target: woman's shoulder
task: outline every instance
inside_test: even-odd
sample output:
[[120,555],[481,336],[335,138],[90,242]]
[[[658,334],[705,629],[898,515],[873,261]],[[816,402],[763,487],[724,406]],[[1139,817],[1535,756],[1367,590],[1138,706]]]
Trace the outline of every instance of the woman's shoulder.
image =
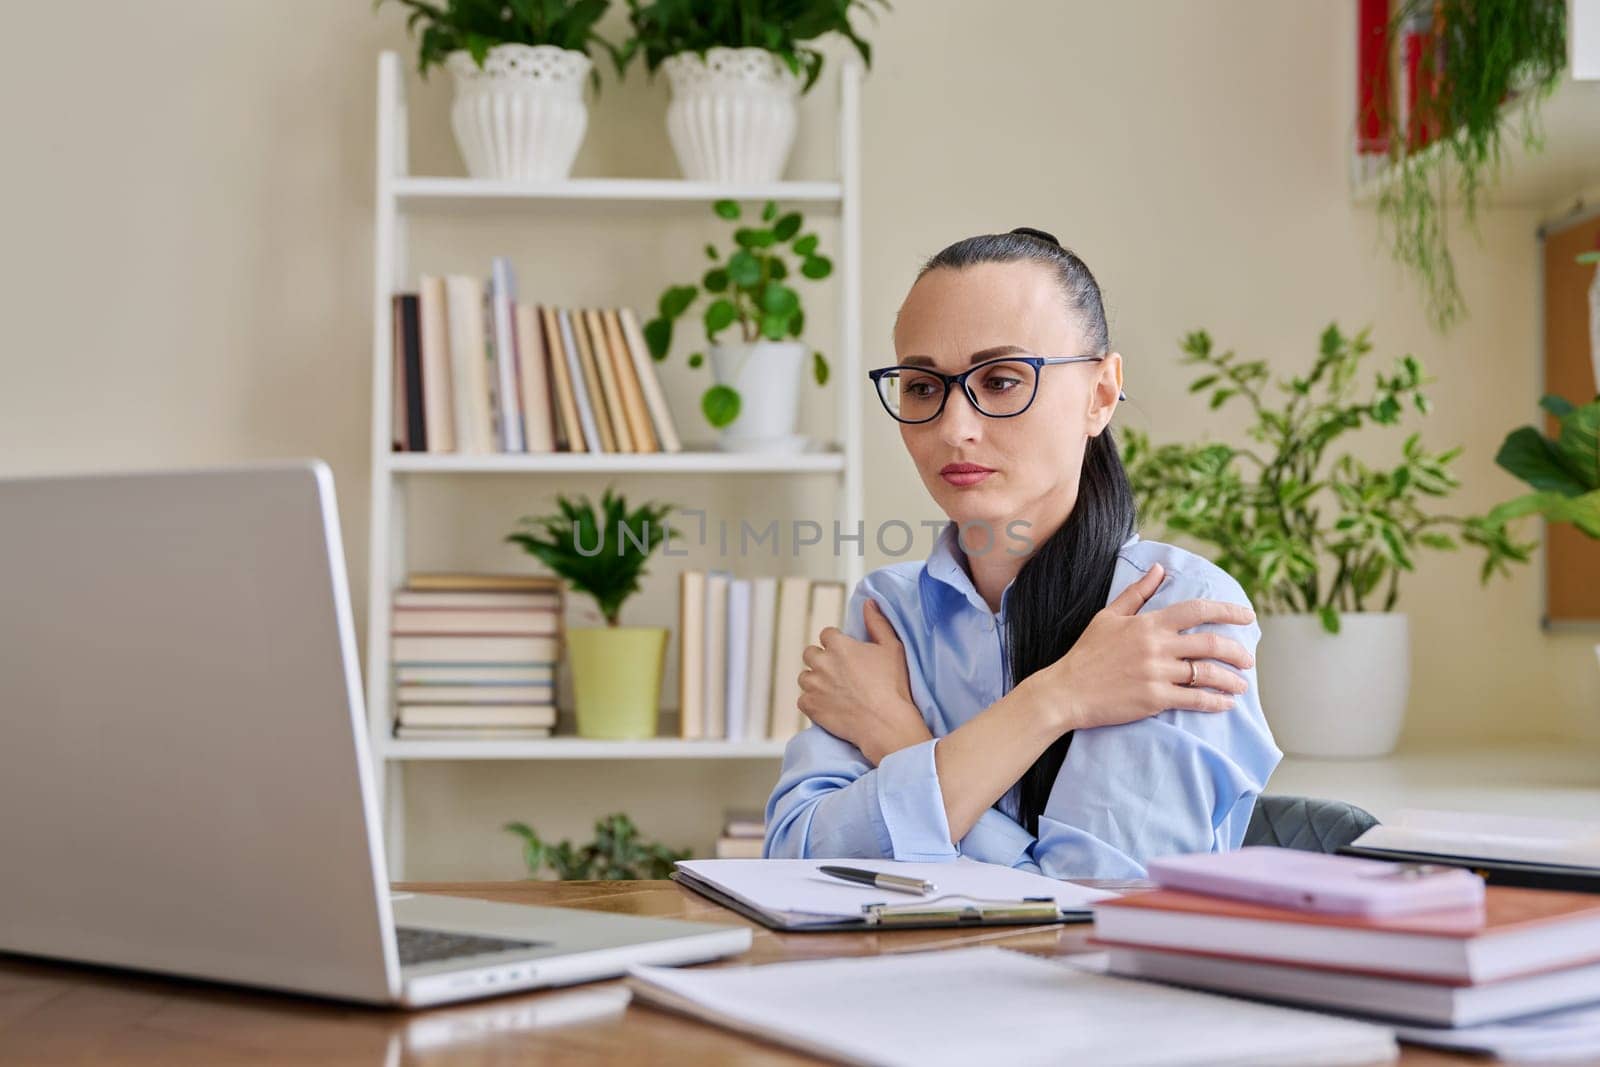
[[1119,550],[1117,570],[1113,580],[1112,598],[1156,564],[1160,564],[1166,576],[1157,596],[1174,601],[1198,597],[1249,604],[1249,600],[1239,582],[1226,570],[1202,556],[1172,544],[1141,538],[1136,535]]

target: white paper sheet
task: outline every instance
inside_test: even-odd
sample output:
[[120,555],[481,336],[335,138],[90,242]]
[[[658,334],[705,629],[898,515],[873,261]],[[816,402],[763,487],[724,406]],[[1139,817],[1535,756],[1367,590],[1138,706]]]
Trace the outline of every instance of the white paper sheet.
[[1092,1064],[1098,1067],[1182,1067],[1189,1064],[1288,1067],[1368,1064],[1390,1061],[1397,1055],[1391,1029],[1383,1026],[1094,974],[1041,958],[994,947],[974,947],[851,959],[811,960],[752,966],[692,969],[640,966],[631,971],[636,998],[813,1053],[851,1063],[913,1067],[970,1067],[974,1064]]
[[[947,863],[914,863],[877,859],[738,859],[681,861],[676,865],[753,907],[770,911],[859,919],[864,904],[928,904],[941,897],[958,896],[963,899],[1015,901],[1031,897],[1049,897],[1065,912],[1086,912],[1094,901],[1117,896],[1112,892],[1090,888],[1024,871],[962,858]],[[827,865],[845,866],[933,881],[936,891],[924,897],[851,883],[820,873],[817,868]],[[960,905],[961,900],[948,900],[938,904]]]

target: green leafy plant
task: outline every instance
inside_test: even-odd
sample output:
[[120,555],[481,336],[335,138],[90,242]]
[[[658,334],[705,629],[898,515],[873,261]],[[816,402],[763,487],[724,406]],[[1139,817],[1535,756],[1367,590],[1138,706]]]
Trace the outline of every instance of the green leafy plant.
[[[759,47],[775,53],[796,76],[805,70],[801,93],[810,91],[823,68],[823,54],[804,44],[833,31],[842,34],[853,44],[870,70],[871,46],[857,34],[849,19],[852,8],[863,8],[876,20],[868,0],[648,0],[628,0],[631,35],[623,44],[617,66],[619,76],[636,53],[643,52],[649,77],[669,55],[691,51],[703,56],[709,47]],[[889,0],[871,0],[889,9]]]
[[[1510,98],[1520,97],[1521,140],[1530,151],[1543,148],[1538,108],[1558,84],[1566,64],[1565,0],[1401,0],[1388,28],[1391,46],[1401,41],[1403,25],[1431,12],[1440,47],[1425,49],[1420,64],[1420,78],[1438,88],[1421,94],[1403,126],[1390,102],[1381,102],[1379,118],[1389,145],[1390,173],[1379,189],[1377,211],[1391,240],[1393,257],[1419,275],[1427,309],[1436,328],[1444,332],[1466,313],[1447,239],[1447,202],[1452,182],[1465,220],[1473,227],[1482,192],[1496,180],[1512,111],[1504,106]],[[1442,131],[1435,142],[1413,149],[1414,130]]]
[[[406,21],[408,32],[414,35],[421,26],[418,69],[424,80],[431,66],[443,65],[448,54],[460,50],[468,51],[481,69],[491,47],[505,43],[544,44],[586,53],[592,41],[607,51],[620,71],[624,61],[619,48],[597,35],[592,28],[608,8],[610,0],[394,0],[412,10]],[[598,69],[590,69],[590,81],[598,94],[600,84]],[[374,10],[387,0],[374,0]]]
[[503,828],[521,839],[524,859],[530,874],[536,876],[546,865],[562,880],[662,880],[672,873],[676,861],[690,859],[691,850],[675,851],[661,844],[648,842],[639,837],[636,827],[626,814],[615,813],[598,820],[595,825],[595,839],[587,845],[575,848],[568,839],[556,844],[546,843],[528,824],[518,821],[506,823]]
[[599,513],[586,495],[576,501],[557,493],[559,513],[540,517],[524,516],[518,521],[525,529],[509,534],[505,540],[521,546],[579,591],[594,597],[608,626],[618,626],[623,601],[639,589],[639,580],[650,555],[668,539],[680,534],[664,524],[672,506],[650,502],[629,511],[625,498],[605,488]]
[[1524,426],[1508,434],[1495,458],[1498,465],[1531,486],[1536,491],[1502,504],[1491,512],[1491,517],[1501,522],[1536,513],[1554,522],[1570,522],[1590,537],[1600,539],[1600,396],[1580,407],[1556,396],[1544,396],[1540,406],[1560,421],[1556,436],[1546,439],[1535,426]]
[[[799,292],[787,283],[791,273],[782,253],[784,244],[799,259],[798,274],[812,280],[822,280],[832,273],[832,260],[817,252],[818,236],[814,233],[802,233],[803,217],[797,210],[780,214],[776,202],[766,201],[758,226],[737,226],[733,234],[734,249],[725,260],[711,242],[703,250],[712,264],[699,283],[712,298],[702,317],[707,337],[714,344],[718,334],[737,323],[743,342],[752,343],[762,338],[775,341],[800,337],[805,322]],[[658,300],[658,315],[644,324],[643,332],[652,356],[657,362],[665,359],[671,346],[675,321],[685,314],[701,292],[699,286],[686,284],[667,287]],[[737,418],[743,401],[734,387],[716,383],[703,394],[700,409],[713,427],[725,427]],[[717,200],[711,207],[720,218],[739,223],[742,207],[734,200]],[[820,387],[829,377],[829,365],[820,350],[812,352],[813,377]],[[705,361],[703,352],[691,353],[688,364],[697,369]]]
[[1125,459],[1143,520],[1215,547],[1214,560],[1239,581],[1260,612],[1316,612],[1329,632],[1338,632],[1340,612],[1395,609],[1400,573],[1413,570],[1419,549],[1455,550],[1463,540],[1486,551],[1481,580],[1527,559],[1534,545],[1512,542],[1502,524],[1485,517],[1460,518],[1428,512],[1423,498],[1444,498],[1460,485],[1450,466],[1461,451],[1428,452],[1415,432],[1405,439],[1397,465],[1377,470],[1348,454],[1330,456],[1330,447],[1346,434],[1371,425],[1396,426],[1407,408],[1425,414],[1429,409],[1422,366],[1409,354],[1398,359],[1391,374],[1377,373],[1369,396],[1355,398],[1356,374],[1371,346],[1366,329],[1351,337],[1330,324],[1321,335],[1317,358],[1307,372],[1276,384],[1287,400],[1273,407],[1262,394],[1270,376],[1265,362],[1239,360],[1233,351],[1217,352],[1204,330],[1183,339],[1184,363],[1202,367],[1189,391],[1210,393],[1210,408],[1218,410],[1237,398],[1247,402],[1255,419],[1246,432],[1262,450],[1219,443],[1153,445],[1144,433],[1124,429]]

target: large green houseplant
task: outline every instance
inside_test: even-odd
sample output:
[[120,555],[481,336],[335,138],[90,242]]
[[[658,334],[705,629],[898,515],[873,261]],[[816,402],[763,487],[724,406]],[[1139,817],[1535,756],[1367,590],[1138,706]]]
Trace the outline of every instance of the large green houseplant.
[[631,33],[622,46],[619,75],[635,55],[642,55],[650,78],[658,68],[666,72],[673,91],[666,118],[668,133],[683,176],[692,180],[754,183],[780,180],[795,140],[798,96],[811,89],[823,67],[823,54],[809,43],[828,34],[838,33],[853,45],[868,68],[872,50],[850,22],[854,9],[864,9],[875,18],[873,2],[889,9],[888,0],[627,0]]
[[1401,726],[1409,679],[1408,620],[1397,611],[1400,581],[1422,551],[1454,551],[1464,542],[1483,550],[1482,581],[1527,557],[1533,546],[1512,540],[1503,524],[1487,516],[1460,517],[1434,511],[1433,505],[1460,486],[1452,467],[1461,450],[1429,451],[1415,432],[1406,438],[1394,466],[1376,467],[1332,448],[1342,437],[1368,426],[1397,426],[1407,410],[1429,411],[1422,366],[1407,354],[1357,396],[1357,374],[1372,346],[1365,330],[1349,337],[1332,324],[1320,336],[1316,357],[1307,370],[1276,383],[1282,402],[1272,403],[1265,391],[1271,375],[1264,361],[1239,359],[1232,350],[1218,352],[1204,330],[1183,339],[1183,363],[1201,368],[1190,392],[1207,393],[1213,411],[1241,401],[1249,408],[1248,447],[1219,442],[1155,445],[1139,431],[1124,430],[1127,465],[1144,524],[1197,542],[1240,583],[1262,617],[1261,685],[1263,704],[1283,748],[1303,755],[1376,755],[1391,750]]
[[[727,258],[710,242],[703,249],[711,264],[698,283],[669,286],[658,300],[658,314],[642,326],[653,359],[665,360],[673,340],[674,326],[704,290],[710,299],[701,317],[710,348],[714,383],[702,395],[701,410],[709,424],[720,431],[719,444],[726,450],[774,452],[803,450],[807,441],[795,432],[798,398],[806,362],[806,346],[800,340],[804,326],[804,314],[795,276],[818,281],[832,274],[832,260],[818,252],[818,235],[803,231],[804,221],[800,211],[781,212],[776,202],[766,201],[759,221],[741,225],[742,207],[732,199],[715,201],[713,211],[723,219],[736,224]],[[811,351],[812,376],[819,386],[828,382],[829,366],[821,351]],[[690,367],[701,367],[705,356],[697,351],[688,356]],[[719,333],[736,328],[737,341],[718,341]],[[798,267],[790,268],[785,252],[798,258]]]
[[588,52],[591,43],[607,51],[621,69],[622,51],[593,31],[611,0],[394,0],[411,10],[406,22],[409,33],[419,36],[418,71],[425,79],[432,66],[445,66],[455,77],[456,93],[451,112],[452,129],[470,176],[477,178],[538,181],[560,180],[568,176],[587,129],[588,115],[583,89],[585,76],[598,94],[601,82]]
[[557,493],[558,513],[519,520],[523,528],[506,536],[568,582],[577,591],[592,596],[606,625],[599,627],[573,627],[565,631],[566,652],[572,668],[578,733],[584,737],[615,739],[646,739],[658,733],[659,695],[668,632],[666,627],[626,627],[619,625],[623,602],[637,591],[650,555],[677,532],[664,523],[672,506],[650,502],[633,509],[608,487],[598,510],[586,496],[575,501]]
[[1430,319],[1439,330],[1446,330],[1466,312],[1448,242],[1447,215],[1453,193],[1465,221],[1472,227],[1482,194],[1496,182],[1509,126],[1520,121],[1520,139],[1530,151],[1542,147],[1538,108],[1558,84],[1566,65],[1566,6],[1563,0],[1401,0],[1393,9],[1388,35],[1392,49],[1401,45],[1408,27],[1425,26],[1418,76],[1422,89],[1409,113],[1402,116],[1393,101],[1378,101],[1378,116],[1389,151],[1388,175],[1378,189],[1377,211],[1391,242],[1393,257],[1418,275]]

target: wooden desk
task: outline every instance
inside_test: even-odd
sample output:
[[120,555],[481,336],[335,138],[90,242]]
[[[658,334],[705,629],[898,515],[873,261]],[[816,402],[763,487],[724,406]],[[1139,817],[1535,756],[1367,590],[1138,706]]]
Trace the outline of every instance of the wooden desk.
[[[396,1065],[587,1062],[779,1065],[816,1061],[733,1033],[637,1004],[597,1021],[528,1030],[525,1016],[541,1002],[610,982],[407,1013],[0,955],[0,1063],[44,1067],[67,1064],[305,1064],[392,1067]],[[881,954],[984,942],[1048,956],[1085,952],[1086,925],[973,930],[912,930],[854,934],[778,934],[761,928],[670,882],[409,884],[403,888],[510,901],[753,925],[753,948],[731,962],[759,963],[817,957]],[[1493,1062],[1404,1047],[1400,1063],[1411,1066]]]

